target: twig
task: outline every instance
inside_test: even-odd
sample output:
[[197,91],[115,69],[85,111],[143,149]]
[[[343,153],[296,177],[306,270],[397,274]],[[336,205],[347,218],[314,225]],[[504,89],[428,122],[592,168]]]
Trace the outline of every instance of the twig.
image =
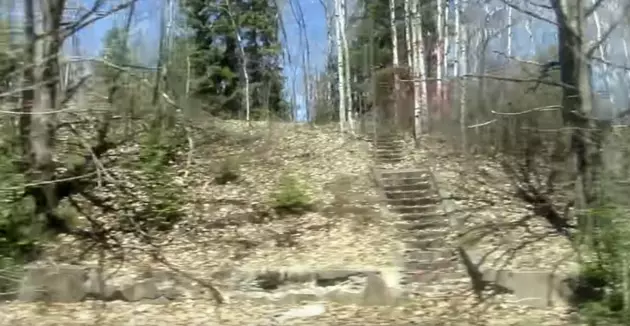
[[185,272],[168,262],[163,256],[156,252],[152,252],[152,258],[174,271],[193,281],[198,283],[209,290],[213,298],[217,304],[221,305],[227,302],[225,297],[221,293],[218,289],[209,282],[200,279],[189,273]]
[[193,157],[194,147],[194,143],[189,131],[188,132],[187,139],[188,141],[189,149],[185,168],[184,177],[187,178],[189,174],[189,170],[192,163]]
[[537,112],[557,111],[557,110],[562,108],[562,106],[560,105],[551,105],[547,106],[541,107],[531,109],[529,110],[517,112],[499,112],[491,109],[491,113],[498,115],[510,116],[514,116]]

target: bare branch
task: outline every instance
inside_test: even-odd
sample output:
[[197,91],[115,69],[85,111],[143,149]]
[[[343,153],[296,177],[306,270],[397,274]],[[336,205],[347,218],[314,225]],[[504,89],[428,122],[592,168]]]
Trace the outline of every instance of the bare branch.
[[76,33],[86,27],[99,20],[107,17],[115,13],[123,10],[135,4],[138,0],[129,0],[110,9],[102,13],[97,13],[98,9],[103,5],[104,0],[95,0],[95,1],[91,8],[84,14],[75,22],[65,27],[61,37],[64,39]]
[[596,0],[595,3],[585,10],[584,15],[585,17],[589,17],[596,12],[597,9],[603,4],[604,0]]
[[630,2],[627,2],[625,6],[623,7],[623,11],[619,19],[614,22],[608,26],[607,30],[601,35],[600,39],[596,40],[590,47],[586,52],[586,57],[591,57],[596,50],[605,42],[607,41],[609,37],[614,31],[623,21],[624,19],[630,11]]
[[508,6],[520,12],[530,16],[537,19],[548,23],[555,26],[558,26],[557,22],[554,21],[546,18],[541,15],[529,10],[525,9],[522,8],[510,2],[510,0],[501,0],[501,3],[502,2]]
[[473,78],[483,79],[485,78],[489,79],[506,81],[518,83],[538,83],[547,85],[552,86],[567,88],[574,88],[573,86],[565,84],[561,82],[542,80],[539,78],[525,78],[507,77],[491,75],[483,75],[467,74],[462,77]]

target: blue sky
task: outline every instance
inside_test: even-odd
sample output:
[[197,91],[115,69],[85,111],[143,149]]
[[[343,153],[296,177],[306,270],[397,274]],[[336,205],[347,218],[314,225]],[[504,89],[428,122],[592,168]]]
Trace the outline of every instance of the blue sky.
[[[160,7],[155,5],[164,2],[159,0],[138,0],[134,22],[134,28],[131,42],[136,54],[148,64],[156,60],[159,35],[159,19]],[[276,0],[280,2],[293,1],[293,3],[299,2],[305,15],[308,36],[311,48],[311,62],[314,69],[321,69],[325,62],[327,50],[327,21],[320,0]],[[291,94],[291,88],[295,84],[298,97],[298,104],[303,107],[303,81],[300,56],[303,48],[299,41],[299,29],[288,3],[282,12],[285,25],[286,37],[283,41],[286,49],[291,55],[293,61],[289,63],[287,55],[285,59],[284,70],[287,82],[287,93]],[[533,52],[546,51],[548,47],[556,42],[555,25],[533,19],[533,25],[535,49],[531,48],[523,23],[514,29],[513,54],[522,57],[526,57]],[[85,28],[79,35],[81,51],[83,56],[95,56],[100,54],[102,49],[102,40],[107,30],[117,23],[122,25],[127,12],[122,12],[114,16],[103,19]],[[616,94],[617,106],[627,106],[629,102],[627,91],[629,75],[622,71],[611,72],[609,68],[608,74],[617,76],[613,85],[611,92]],[[627,35],[621,32],[611,35],[610,58],[622,65],[625,59],[618,43]],[[86,6],[90,6],[94,0],[67,0],[68,6],[72,7],[74,3],[82,2]],[[503,50],[504,41],[496,40],[491,43],[491,48]],[[595,89],[602,89],[603,85],[601,77],[595,77]],[[21,17],[21,8],[14,8],[15,17]],[[470,7],[470,11],[475,11],[483,13],[483,9]],[[499,7],[504,6],[499,2],[490,0]],[[118,1],[105,1],[110,6]],[[350,6],[353,1],[347,0]],[[515,13],[515,21],[519,18]],[[598,69],[600,75],[604,71]],[[605,15],[601,20],[606,21]],[[549,12],[544,15],[549,17]],[[0,0],[2,2],[11,0]]]
[[[154,6],[158,0],[137,0],[136,15],[134,19],[134,29],[131,43],[137,45],[134,50],[139,51],[138,55],[148,64],[155,61],[157,54],[157,49],[159,38],[159,7]],[[290,8],[287,3],[282,13],[285,25],[286,37],[283,41],[286,49],[290,54],[291,62],[288,61],[289,56],[285,56],[284,72],[287,79],[287,90],[295,84],[298,102],[303,104],[303,90],[301,60],[300,30]],[[327,26],[324,9],[318,0],[290,0],[294,1],[300,1],[305,18],[307,33],[311,49],[311,62],[314,67],[322,67],[325,61],[327,42]],[[102,41],[106,32],[115,24],[124,24],[126,12],[122,12],[112,17],[103,19],[88,27],[80,33],[79,38],[82,55],[89,56],[95,56],[100,54],[102,49]],[[90,5],[93,0],[82,0],[86,5]],[[303,117],[303,112],[299,112],[300,118]],[[293,83],[295,77],[297,82]]]

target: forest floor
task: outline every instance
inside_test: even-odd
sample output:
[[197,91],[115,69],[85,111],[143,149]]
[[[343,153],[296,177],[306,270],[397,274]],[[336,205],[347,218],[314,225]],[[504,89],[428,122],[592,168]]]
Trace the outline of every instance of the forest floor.
[[[401,249],[389,213],[385,210],[371,176],[372,159],[368,142],[351,136],[341,137],[334,127],[284,123],[254,123],[250,126],[241,121],[226,121],[214,126],[214,140],[196,145],[191,166],[181,166],[178,180],[187,190],[186,220],[163,238],[170,241],[159,249],[169,265],[212,283],[222,291],[231,287],[232,272],[291,269],[385,268],[397,265]],[[296,318],[283,324],[304,325],[568,325],[565,308],[536,309],[508,302],[498,297],[479,304],[470,293],[448,298],[419,300],[393,307],[371,307],[330,303],[274,305],[233,298],[219,307],[211,300],[180,300],[163,304],[140,302],[25,303],[11,302],[0,305],[0,325],[205,325],[274,325],[280,316],[300,308],[322,310],[310,317]],[[436,152],[444,149],[428,147],[409,156],[417,164],[431,163],[447,183],[459,185],[450,192],[460,191],[461,205],[469,205],[479,223],[502,221],[509,215],[520,216],[527,208],[489,186],[478,183],[502,183],[478,173],[479,178],[462,180],[463,161]],[[294,175],[312,200],[313,210],[300,215],[282,216],[271,208],[273,196],[283,176]],[[128,239],[126,244],[130,249],[123,265],[118,262],[106,263],[106,269],[115,273],[113,279],[123,282],[149,269],[163,267],[142,250],[143,245],[134,239]],[[568,252],[562,240],[550,236],[546,243],[536,242],[513,259],[518,266],[549,266],[551,259],[541,262],[547,256],[555,258]],[[50,249],[50,260],[70,260],[77,248],[72,239],[65,239]],[[507,237],[515,243],[524,236],[518,231],[485,237],[485,247],[495,247]],[[237,179],[220,185],[216,180],[226,169],[237,172]],[[87,265],[98,263],[96,254],[81,262]]]

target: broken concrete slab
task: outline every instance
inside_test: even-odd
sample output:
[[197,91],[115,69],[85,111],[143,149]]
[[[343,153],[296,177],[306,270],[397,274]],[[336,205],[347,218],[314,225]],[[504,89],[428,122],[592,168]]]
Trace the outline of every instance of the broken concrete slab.
[[154,300],[161,298],[168,300],[174,300],[184,296],[185,292],[192,294],[196,288],[189,282],[185,282],[174,273],[167,271],[144,275],[138,279],[121,285],[110,284],[101,278],[96,269],[73,265],[34,265],[26,267],[24,276],[18,290],[17,300],[30,302],[37,301],[62,302],[77,302],[89,299],[108,301],[121,300],[131,302],[143,300]]
[[520,271],[500,270],[486,269],[482,271],[484,280],[488,281],[512,291],[511,295],[521,304],[542,308],[556,306],[568,306],[571,295],[571,291],[567,281],[568,277],[548,271]]
[[249,271],[240,271],[234,272],[233,282],[237,284],[241,284],[249,288],[253,285],[263,290],[272,291],[288,284],[313,283],[319,286],[330,286],[349,281],[356,276],[365,276],[370,273],[379,273],[378,269],[361,268],[353,269],[355,268],[342,269],[344,268],[320,269],[301,266],[299,268],[287,267],[279,267],[274,269],[270,269]]
[[366,285],[363,292],[363,305],[395,305],[401,302],[403,291],[399,288],[401,281],[401,275],[396,271],[391,270],[383,272],[381,275],[373,274],[369,274],[366,281]]
[[282,324],[290,320],[301,319],[309,318],[318,316],[326,313],[326,307],[322,304],[310,304],[300,307],[291,309],[278,315],[274,316],[275,321]]
[[83,300],[87,294],[84,284],[87,278],[87,274],[85,269],[79,266],[67,265],[61,265],[57,266],[30,266],[26,267],[24,277],[19,287],[17,299],[21,301],[25,301],[29,302],[36,301],[67,302],[75,302]]
[[121,288],[120,292],[124,300],[130,302],[134,302],[146,299],[152,300],[162,296],[156,284],[156,281],[152,279],[147,279],[139,282],[127,285]]

